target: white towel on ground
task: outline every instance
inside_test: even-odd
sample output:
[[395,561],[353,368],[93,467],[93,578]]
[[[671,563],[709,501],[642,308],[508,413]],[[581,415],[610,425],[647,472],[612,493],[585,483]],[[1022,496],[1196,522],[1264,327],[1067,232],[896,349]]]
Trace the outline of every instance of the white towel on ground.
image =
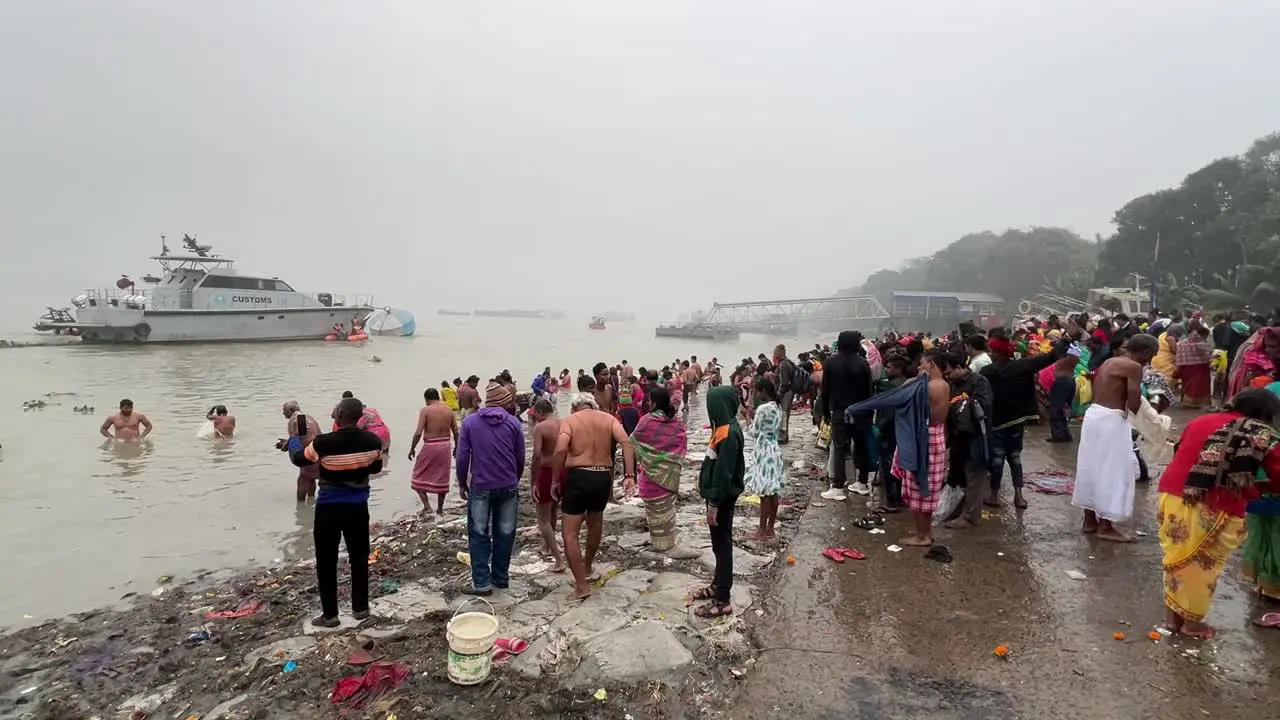
[[1125,411],[1110,409],[1093,403],[1086,412],[1081,430],[1072,505],[1094,511],[1100,518],[1111,521],[1124,521],[1132,515],[1135,490],[1134,479],[1138,473],[1137,460],[1133,452],[1132,427]]

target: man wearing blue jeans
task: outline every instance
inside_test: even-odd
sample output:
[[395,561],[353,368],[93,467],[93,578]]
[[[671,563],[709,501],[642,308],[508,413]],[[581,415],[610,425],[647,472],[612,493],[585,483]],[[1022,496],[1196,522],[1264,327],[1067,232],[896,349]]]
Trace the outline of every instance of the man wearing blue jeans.
[[525,465],[525,440],[520,421],[505,409],[512,401],[511,391],[501,383],[491,382],[485,390],[485,407],[468,417],[460,426],[456,452],[457,478],[461,495],[468,505],[468,538],[473,583],[463,593],[482,596],[491,595],[494,588],[506,590],[510,581],[509,568],[515,540],[518,512],[518,487]]

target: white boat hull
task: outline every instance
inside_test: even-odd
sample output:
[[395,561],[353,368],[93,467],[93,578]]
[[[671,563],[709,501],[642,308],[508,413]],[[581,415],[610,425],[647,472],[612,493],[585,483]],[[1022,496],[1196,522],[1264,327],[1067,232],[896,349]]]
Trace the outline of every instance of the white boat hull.
[[78,312],[76,326],[84,342],[101,343],[151,343],[321,340],[331,332],[334,324],[338,322],[349,329],[353,317],[365,318],[373,308],[341,306],[331,307],[228,310],[135,310],[120,308],[86,308]]

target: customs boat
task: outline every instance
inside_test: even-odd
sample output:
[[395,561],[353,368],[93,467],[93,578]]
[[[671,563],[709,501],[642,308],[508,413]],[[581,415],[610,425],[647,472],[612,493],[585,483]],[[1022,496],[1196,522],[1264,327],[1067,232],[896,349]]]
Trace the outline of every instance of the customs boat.
[[338,325],[350,327],[353,322],[363,323],[374,309],[371,296],[355,296],[349,304],[345,297],[329,293],[303,294],[279,278],[239,275],[234,269],[234,261],[212,253],[212,245],[198,244],[194,236],[184,235],[182,252],[171,253],[162,235],[162,253],[149,259],[159,262],[163,274],[142,278],[155,287],[141,290],[131,278],[122,275],[113,289],[91,290],[72,298],[68,316],[50,318],[48,314],[37,323],[36,329],[80,336],[87,343],[135,343],[321,340]]

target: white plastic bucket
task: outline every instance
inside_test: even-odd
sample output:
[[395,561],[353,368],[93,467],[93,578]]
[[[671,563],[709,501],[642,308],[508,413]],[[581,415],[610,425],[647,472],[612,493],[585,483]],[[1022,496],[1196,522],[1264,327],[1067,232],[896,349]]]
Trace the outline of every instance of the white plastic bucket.
[[[492,652],[498,633],[499,623],[491,603],[478,597],[462,603],[447,624],[447,638],[449,647],[447,663],[448,678],[458,685],[474,685],[485,681],[491,673]],[[488,606],[489,612],[461,612],[468,604],[479,601]]]

